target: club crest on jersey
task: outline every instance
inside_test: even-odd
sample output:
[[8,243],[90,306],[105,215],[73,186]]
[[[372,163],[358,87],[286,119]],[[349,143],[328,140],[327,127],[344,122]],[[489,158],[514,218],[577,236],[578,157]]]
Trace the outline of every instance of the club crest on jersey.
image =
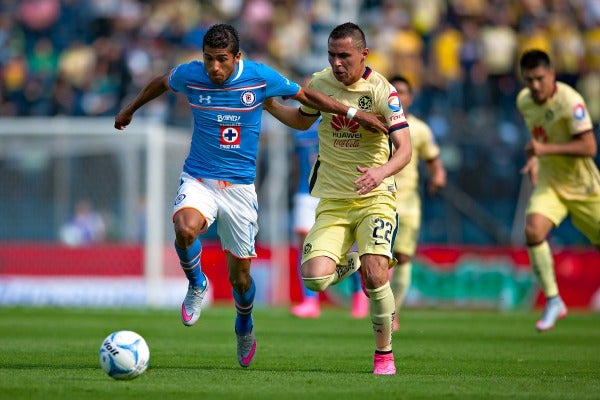
[[241,126],[220,126],[220,148],[225,149],[235,149],[240,148],[241,138]]
[[586,110],[584,105],[580,103],[574,106],[572,113],[573,113],[573,117],[578,121],[579,121],[583,120],[586,116]]
[[394,112],[398,112],[401,110],[401,106],[400,101],[398,95],[396,91],[393,91],[389,94],[388,99],[388,108]]
[[253,105],[256,101],[256,95],[253,91],[249,90],[245,90],[241,95],[241,101],[244,105],[249,107]]
[[303,250],[303,254],[308,254],[312,249],[312,244],[310,243],[308,243],[304,245]]
[[370,111],[372,108],[373,101],[372,101],[371,97],[364,95],[358,99],[358,103],[357,104],[359,109],[365,111]]

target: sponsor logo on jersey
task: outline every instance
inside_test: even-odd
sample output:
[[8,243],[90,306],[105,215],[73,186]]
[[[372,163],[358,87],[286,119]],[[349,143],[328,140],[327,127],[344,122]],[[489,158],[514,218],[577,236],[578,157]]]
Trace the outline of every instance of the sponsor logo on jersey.
[[340,115],[333,115],[331,123],[331,127],[336,131],[347,130],[354,133],[358,131],[360,125],[356,121],[348,119],[347,117]]
[[332,145],[337,148],[360,148],[360,139],[362,136],[358,131],[360,125],[356,121],[348,119],[348,118],[342,115],[333,115],[331,125],[334,131],[333,136],[334,140]]
[[545,130],[542,126],[534,126],[532,130],[532,134],[535,139],[541,142],[546,143],[548,139],[547,134]]
[[219,123],[226,122],[238,122],[241,120],[241,116],[237,115],[224,115],[221,114],[217,115],[217,120]]
[[583,120],[586,116],[586,109],[584,105],[580,103],[576,105],[575,105],[572,112],[573,113],[573,117],[578,121],[579,121]]
[[206,96],[200,95],[198,97],[198,102],[201,104],[211,104],[211,96],[209,95]]
[[401,109],[401,104],[399,98],[399,97],[396,91],[391,91],[388,97],[388,108],[394,112],[399,112]]
[[179,204],[185,199],[186,195],[184,194],[179,194],[176,198],[174,204],[177,205]]
[[236,149],[240,148],[241,138],[241,126],[220,126],[220,148],[225,149]]
[[255,103],[256,99],[256,94],[251,90],[247,90],[241,93],[241,101],[244,105],[249,107],[253,105]]

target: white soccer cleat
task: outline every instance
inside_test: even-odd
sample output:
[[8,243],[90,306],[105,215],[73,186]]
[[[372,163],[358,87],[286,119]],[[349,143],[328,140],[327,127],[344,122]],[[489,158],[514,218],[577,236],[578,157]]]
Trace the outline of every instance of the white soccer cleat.
[[201,312],[201,307],[203,299],[208,290],[208,279],[206,278],[206,285],[204,289],[198,286],[189,285],[187,293],[181,307],[181,317],[183,324],[187,326],[191,326],[195,324],[198,320],[200,316]]
[[242,335],[236,333],[237,343],[237,353],[238,361],[241,366],[245,368],[249,366],[252,362],[255,354],[256,348],[256,340],[253,327],[248,334]]
[[553,328],[556,320],[565,318],[568,313],[567,307],[559,296],[553,298],[548,300],[545,307],[541,318],[536,324],[536,331],[541,332],[547,331]]

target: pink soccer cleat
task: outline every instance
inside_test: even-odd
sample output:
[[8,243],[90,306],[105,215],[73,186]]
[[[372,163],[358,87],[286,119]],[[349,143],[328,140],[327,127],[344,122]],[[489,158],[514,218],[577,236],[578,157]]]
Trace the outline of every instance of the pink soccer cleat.
[[369,314],[369,302],[368,298],[364,296],[363,292],[357,292],[352,295],[352,301],[351,314],[353,318],[360,319],[367,317]]
[[319,318],[320,314],[320,307],[318,298],[307,298],[301,303],[291,308],[291,313],[295,316],[301,318]]
[[206,279],[206,284],[204,288],[197,286],[188,285],[188,290],[181,307],[181,315],[182,323],[187,326],[193,326],[198,320],[201,313],[201,307],[203,299],[208,290],[208,279]]
[[256,340],[253,328],[253,326],[251,330],[248,334],[242,335],[236,333],[237,343],[237,354],[239,365],[245,368],[249,366],[252,362],[255,354],[256,348]]
[[392,352],[385,354],[374,353],[374,368],[373,373],[380,375],[391,375],[396,374],[396,369],[394,361],[394,356]]

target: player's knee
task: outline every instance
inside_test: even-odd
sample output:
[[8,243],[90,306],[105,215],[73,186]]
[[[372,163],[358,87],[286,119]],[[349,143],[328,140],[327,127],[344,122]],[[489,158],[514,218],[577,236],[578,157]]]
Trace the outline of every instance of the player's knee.
[[545,240],[545,233],[534,224],[526,224],[524,231],[526,240],[529,245],[538,244]]
[[325,290],[331,283],[334,279],[334,274],[318,277],[312,277],[308,278],[306,277],[302,277],[305,287],[312,291],[321,292]]
[[183,248],[187,248],[193,243],[196,238],[198,234],[198,230],[192,225],[183,223],[175,224],[175,231],[176,241],[179,246]]
[[189,247],[194,241],[206,224],[206,219],[200,213],[195,210],[189,209],[182,210],[179,210],[174,216],[173,220],[176,239],[178,246],[185,248]]

